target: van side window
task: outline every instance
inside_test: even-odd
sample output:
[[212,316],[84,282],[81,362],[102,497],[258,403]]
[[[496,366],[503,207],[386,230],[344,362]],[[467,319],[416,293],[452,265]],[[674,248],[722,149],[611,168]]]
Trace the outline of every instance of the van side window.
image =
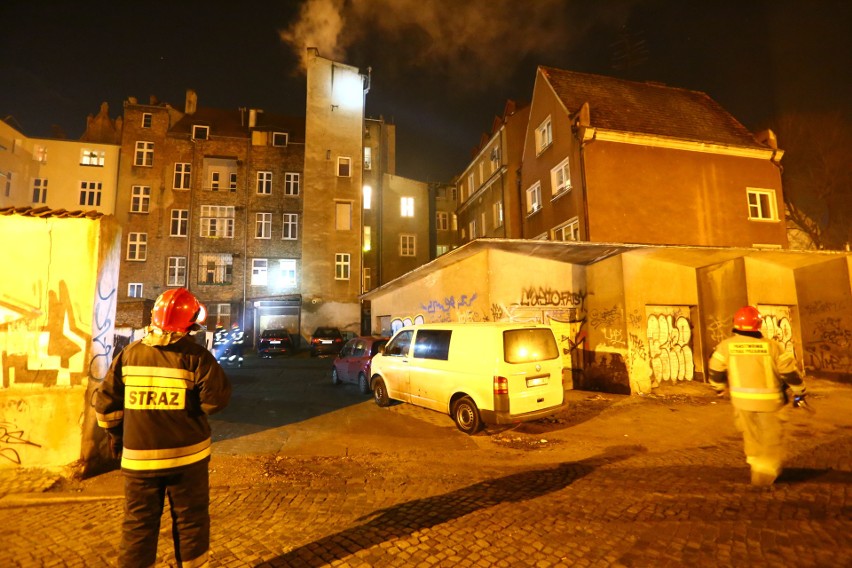
[[450,342],[452,330],[419,330],[416,337],[413,356],[417,358],[444,360],[448,360]]
[[411,342],[413,331],[401,331],[388,343],[383,354],[389,356],[407,356]]

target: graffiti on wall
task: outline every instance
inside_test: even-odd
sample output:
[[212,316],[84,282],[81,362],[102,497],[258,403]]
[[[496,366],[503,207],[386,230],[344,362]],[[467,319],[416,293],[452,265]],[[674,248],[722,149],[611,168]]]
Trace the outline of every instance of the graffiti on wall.
[[810,333],[804,343],[805,356],[804,361],[806,368],[815,371],[822,371],[830,373],[852,373],[852,331],[846,325],[846,318],[841,314],[848,313],[850,307],[844,302],[830,302],[820,301],[811,303],[803,307],[813,322],[809,327]]
[[[13,422],[3,418],[0,422],[0,464],[8,461],[17,465],[21,465],[22,461],[17,448],[24,445],[40,448],[40,445],[26,439],[24,430],[18,426]],[[5,403],[3,410],[4,417],[15,413],[20,414],[29,411],[26,400],[10,400]]]
[[646,306],[647,319],[646,335],[648,343],[648,353],[654,381],[670,381],[692,380],[694,376],[694,366],[692,342],[692,324],[690,318],[690,311],[688,306]]
[[403,327],[425,323],[424,317],[422,315],[418,315],[413,317],[398,317],[391,320],[391,334],[393,334]]
[[96,298],[94,307],[93,322],[92,352],[88,372],[88,377],[101,382],[105,377],[112,361],[114,334],[114,316],[116,309],[117,285],[113,272],[107,271],[106,275],[101,275],[99,279]]

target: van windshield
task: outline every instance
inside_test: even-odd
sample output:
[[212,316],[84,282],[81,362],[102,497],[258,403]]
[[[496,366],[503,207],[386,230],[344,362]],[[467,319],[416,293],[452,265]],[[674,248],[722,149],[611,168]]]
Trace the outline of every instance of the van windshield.
[[524,363],[555,359],[559,357],[559,351],[553,333],[550,329],[535,328],[531,329],[524,329],[508,330],[503,333],[504,358],[507,363]]

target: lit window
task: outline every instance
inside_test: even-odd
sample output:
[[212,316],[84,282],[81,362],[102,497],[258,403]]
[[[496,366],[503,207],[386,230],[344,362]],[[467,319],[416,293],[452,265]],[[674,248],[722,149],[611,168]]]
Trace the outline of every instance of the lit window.
[[413,257],[416,253],[416,236],[411,234],[401,234],[399,243],[399,252],[400,256]]
[[747,192],[748,199],[749,219],[754,220],[764,220],[775,221],[778,219],[776,209],[776,200],[774,190],[762,190],[749,188]]
[[371,270],[369,267],[365,267],[362,272],[363,276],[363,287],[364,291],[372,290],[371,277]]
[[174,180],[173,185],[174,189],[186,190],[190,189],[191,175],[191,163],[175,163],[174,176]]
[[83,149],[81,153],[81,160],[80,165],[93,166],[104,166],[105,160],[105,151],[101,150],[95,150]]
[[350,253],[335,253],[335,280],[350,280]]
[[251,285],[256,286],[263,286],[267,285],[268,277],[268,260],[256,258],[252,260],[252,264]]
[[541,198],[541,185],[537,181],[533,186],[526,190],[526,203],[527,207],[526,210],[528,214],[534,213],[541,209],[542,205]]
[[256,213],[256,222],[255,239],[270,239],[272,231],[272,213]]
[[132,261],[145,261],[147,257],[147,233],[137,233],[131,232],[128,236],[127,260]]
[[337,169],[339,177],[351,177],[351,158],[347,157],[338,157],[338,164]]
[[368,224],[363,227],[363,249],[365,252],[371,250],[371,228]]
[[335,225],[336,230],[346,231],[351,230],[352,225],[351,212],[352,207],[350,202],[336,202]]
[[414,217],[414,197],[401,197],[401,217]]
[[79,205],[88,206],[100,206],[101,202],[101,194],[102,186],[101,182],[80,181],[80,192]]
[[154,142],[137,141],[135,145],[135,154],[134,165],[138,166],[153,167]]
[[33,203],[39,203],[43,204],[47,202],[47,192],[48,180],[45,178],[34,178],[33,183],[33,190],[32,199]]
[[285,187],[284,194],[290,196],[295,196],[299,195],[300,187],[300,173],[287,172],[285,175]]
[[188,236],[188,229],[189,211],[184,209],[172,209],[170,217],[170,236],[179,237],[184,237]]
[[580,241],[580,232],[579,221],[576,217],[553,230],[553,241]]
[[449,214],[444,211],[437,211],[436,214],[436,229],[443,231],[449,230]]
[[372,170],[372,148],[368,146],[364,148],[364,170]]
[[294,240],[298,238],[298,213],[283,213],[283,233],[282,238],[285,240]]
[[552,135],[552,126],[551,117],[549,116],[536,128],[535,135],[536,153],[539,154],[548,147],[550,146],[553,140]]
[[192,138],[198,140],[204,140],[208,139],[209,135],[209,126],[193,125],[192,130]]
[[295,288],[297,285],[297,261],[294,259],[280,259],[279,262],[279,273],[278,273],[276,285],[282,288]]
[[478,237],[476,220],[474,219],[469,222],[468,231],[470,240],[472,240]]
[[555,168],[551,172],[551,178],[552,194],[557,196],[572,189],[568,157]]
[[141,298],[143,293],[143,283],[128,283],[128,297],[135,298]]
[[288,134],[281,132],[274,132],[272,136],[272,145],[276,147],[284,147],[288,145]]
[[132,186],[131,207],[131,212],[140,213],[148,213],[149,209],[151,188],[147,186]]
[[202,205],[201,210],[200,236],[214,238],[233,238],[234,234],[234,224],[235,210],[234,206],[224,206]]
[[504,219],[503,204],[502,200],[494,203],[493,206],[493,219],[495,228],[503,226]]
[[168,257],[168,263],[167,286],[186,286],[186,270],[187,266],[186,257]]
[[198,284],[230,284],[232,281],[233,261],[232,255],[227,253],[208,253],[199,255],[198,276]]
[[256,190],[258,194],[264,194],[268,195],[271,194],[272,182],[272,172],[268,171],[257,171],[257,179]]
[[364,185],[362,191],[363,209],[367,210],[371,209],[372,193],[372,188],[368,185]]

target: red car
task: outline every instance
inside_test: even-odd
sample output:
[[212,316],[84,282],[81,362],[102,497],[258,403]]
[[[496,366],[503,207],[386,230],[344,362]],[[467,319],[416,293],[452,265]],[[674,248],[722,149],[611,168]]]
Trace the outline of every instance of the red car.
[[371,390],[369,382],[371,363],[372,359],[388,341],[389,337],[365,336],[359,336],[348,341],[333,362],[332,377],[332,383],[336,385],[345,382],[358,383],[361,394],[370,394]]

